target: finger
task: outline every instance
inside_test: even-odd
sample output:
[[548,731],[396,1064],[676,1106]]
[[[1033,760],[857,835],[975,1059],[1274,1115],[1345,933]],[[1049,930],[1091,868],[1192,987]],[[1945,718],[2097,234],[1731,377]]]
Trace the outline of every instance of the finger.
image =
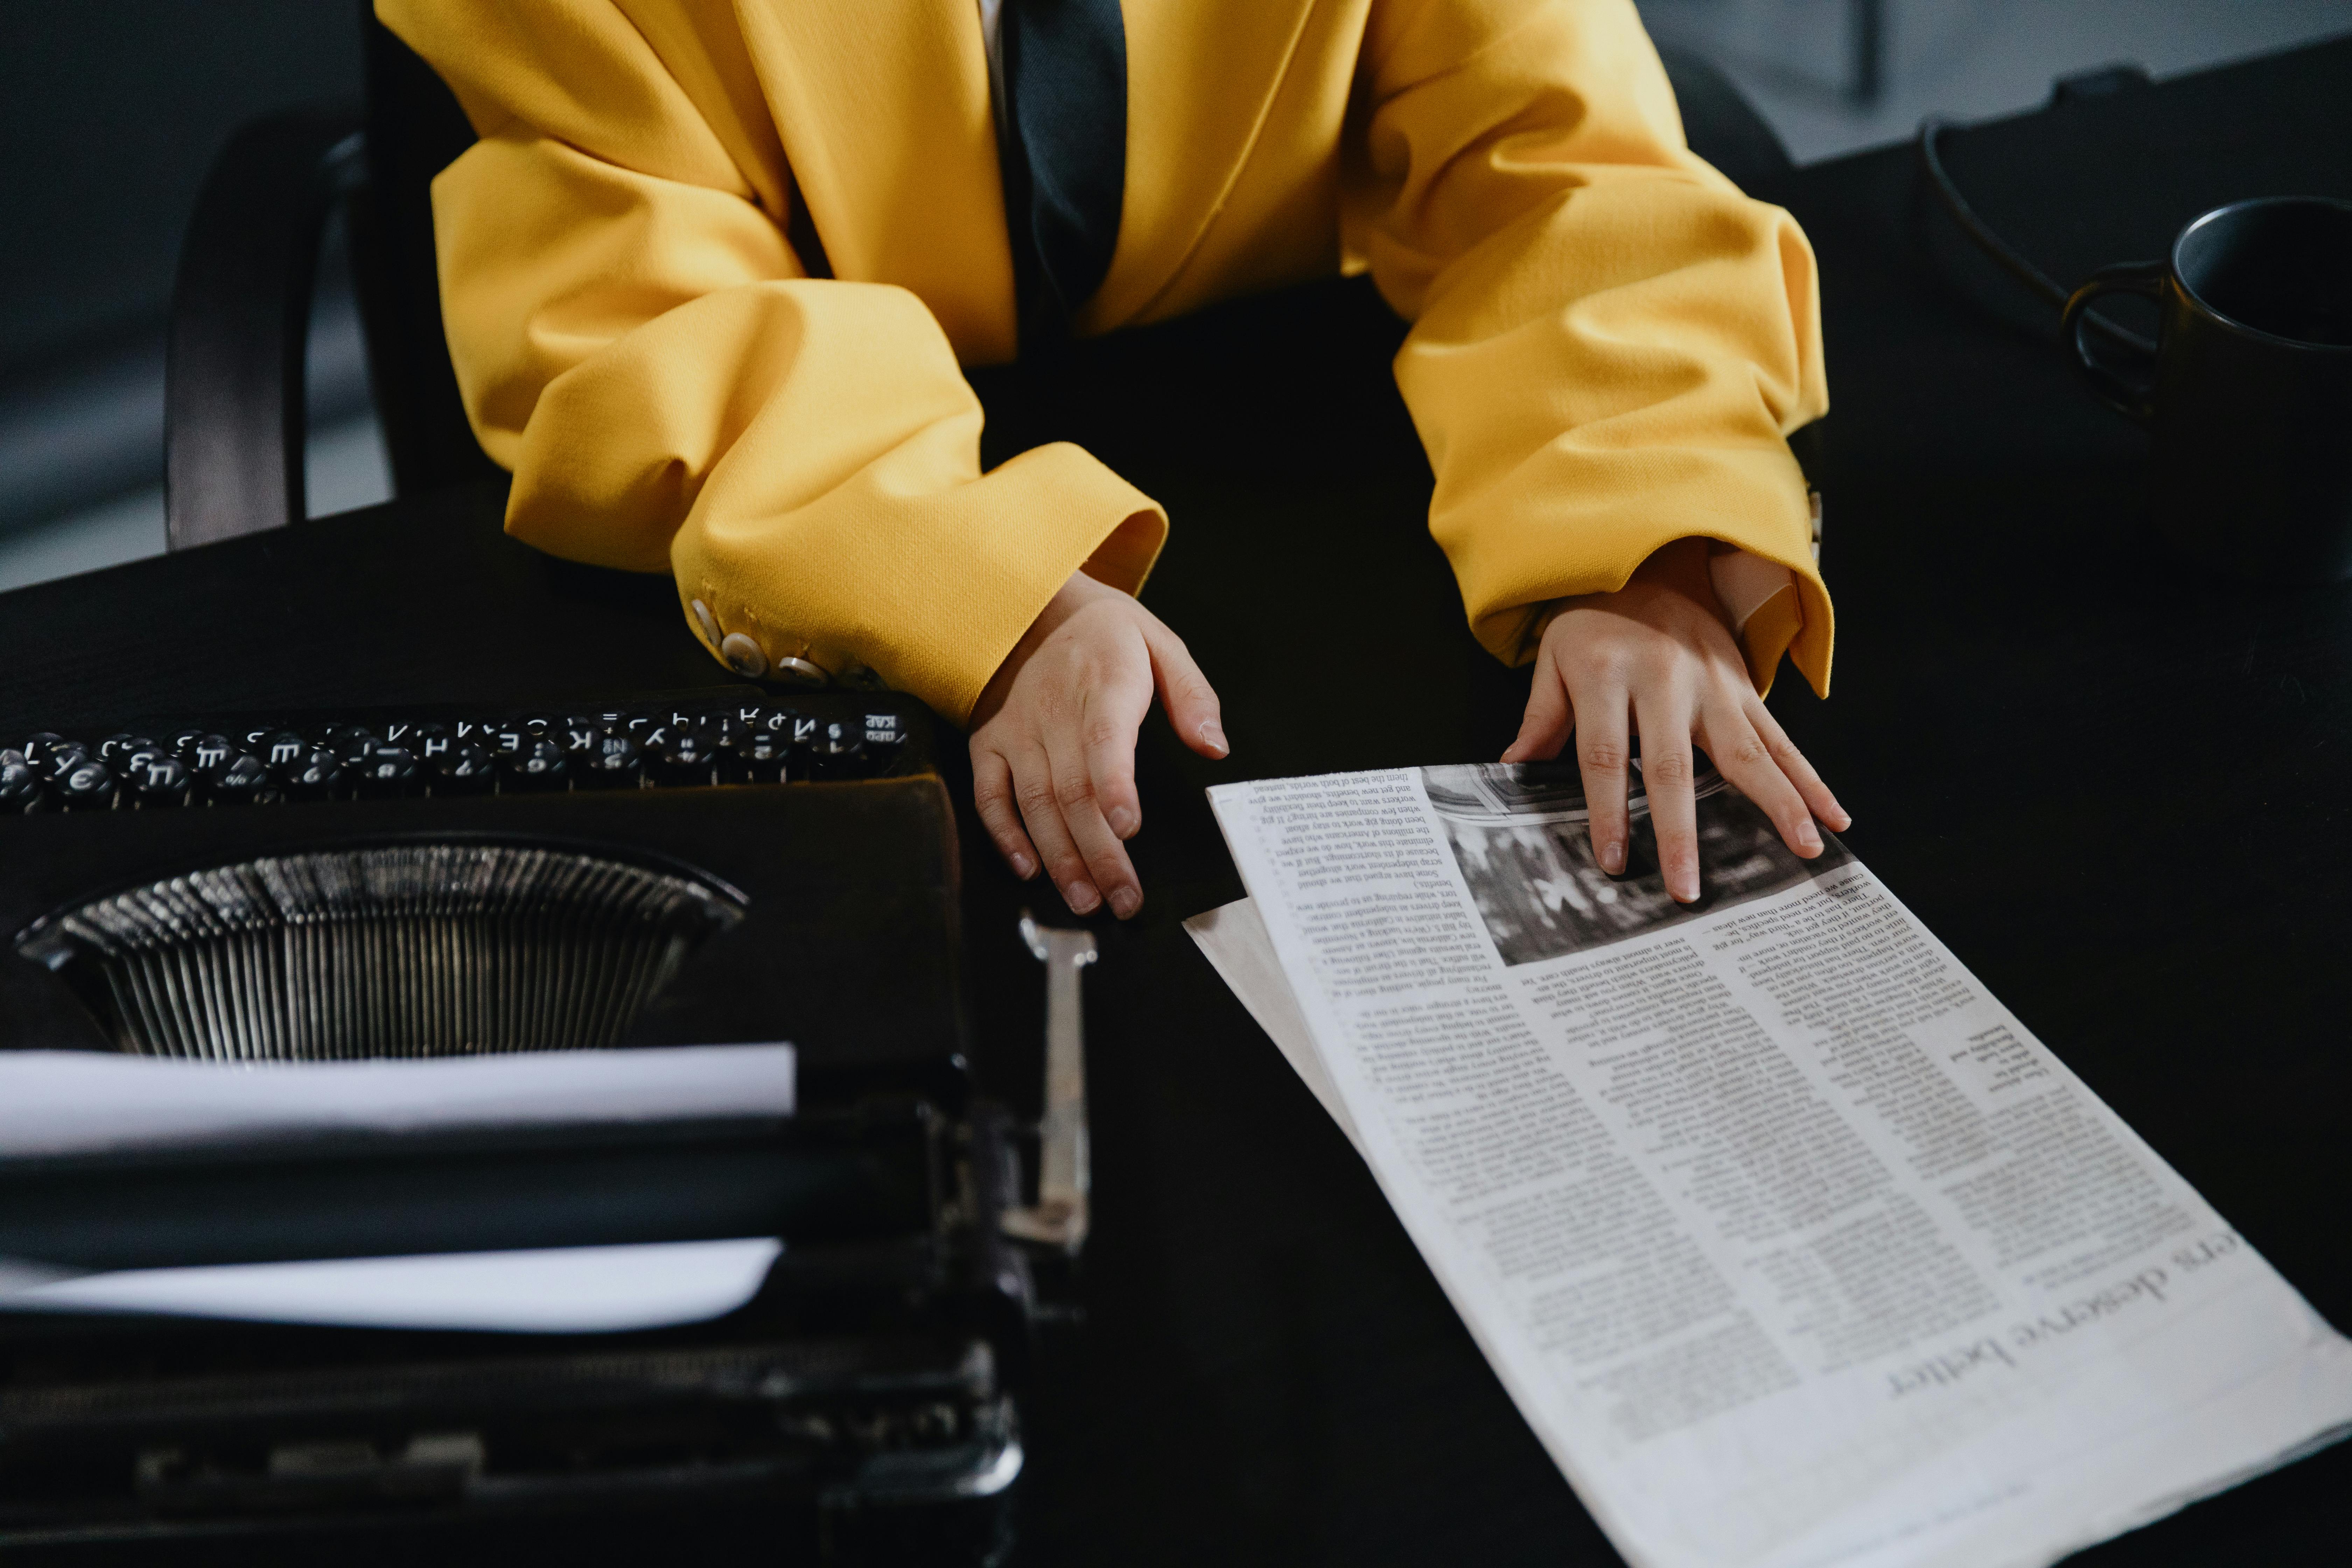
[[1139,797],[1135,784],[1135,752],[1142,717],[1149,708],[1150,693],[1138,680],[1132,691],[1091,689],[1082,697],[1079,721],[1082,754],[1078,762],[1093,786],[1093,795],[1109,831],[1120,841],[1133,837],[1141,826]]
[[1071,900],[1075,913],[1089,913],[1098,901],[1106,900],[1121,920],[1132,914],[1141,902],[1141,889],[1123,847],[1106,821],[1076,726],[1046,733],[1045,744],[1061,819],[1083,861],[1084,904]]
[[1521,729],[1500,760],[1506,763],[1555,758],[1559,754],[1572,727],[1573,714],[1564,683],[1548,651],[1538,658]]
[[1089,913],[1101,901],[1099,893],[1087,875],[1086,861],[1066,825],[1057,796],[1049,758],[1042,748],[1030,748],[1013,760],[1014,792],[1025,826],[1039,852],[1042,865],[1074,913]]
[[1852,826],[1851,816],[1761,701],[1750,694],[1745,703],[1746,717],[1766,746],[1775,764],[1800,793],[1813,815],[1833,831],[1843,831]]
[[1646,700],[1635,698],[1635,718],[1642,738],[1643,752],[1641,769],[1666,889],[1678,902],[1693,902],[1699,895],[1692,741],[1692,717],[1685,702],[1661,693]]
[[1143,622],[1144,637],[1150,654],[1155,685],[1167,717],[1181,740],[1197,753],[1214,758],[1223,758],[1231,749],[1221,722],[1221,701],[1180,638],[1154,617]]
[[975,804],[979,816],[998,850],[1016,875],[1024,881],[1034,876],[1039,863],[1035,848],[1022,827],[1020,815],[1013,797],[1012,768],[1006,759],[992,748],[974,743],[971,752]]
[[1776,763],[1767,745],[1733,697],[1727,694],[1703,711],[1698,740],[1723,777],[1768,816],[1789,847],[1801,858],[1811,859],[1822,852],[1823,845],[1810,808],[1790,778]]
[[1603,872],[1621,875],[1626,868],[1629,837],[1627,803],[1629,740],[1628,724],[1629,697],[1622,686],[1598,682],[1570,693],[1576,740],[1576,752],[1587,805],[1593,853]]

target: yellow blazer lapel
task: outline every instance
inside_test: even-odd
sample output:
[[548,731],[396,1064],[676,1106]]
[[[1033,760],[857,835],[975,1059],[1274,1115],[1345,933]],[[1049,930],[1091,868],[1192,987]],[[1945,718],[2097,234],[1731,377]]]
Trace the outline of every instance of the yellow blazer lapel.
[[1283,80],[1317,0],[1121,0],[1127,33],[1128,121],[1125,195],[1118,239],[1108,277],[1076,324],[1083,332],[1106,331],[1145,315],[1197,248],[1258,139],[1272,98]]
[[1014,297],[984,46],[975,0],[734,0],[738,18],[782,137],[784,152],[837,278],[902,285],[922,298],[965,363],[997,363],[1013,357],[1016,334]]

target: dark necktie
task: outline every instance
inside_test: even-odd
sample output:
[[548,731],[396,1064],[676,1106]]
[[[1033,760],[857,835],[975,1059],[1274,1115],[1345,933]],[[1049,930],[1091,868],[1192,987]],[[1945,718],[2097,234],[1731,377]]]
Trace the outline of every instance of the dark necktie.
[[1024,354],[1066,341],[1071,319],[1100,287],[1115,250],[1123,201],[1127,100],[1125,39],[1119,0],[1004,0],[999,27],[1005,103],[1001,106],[1001,153]]

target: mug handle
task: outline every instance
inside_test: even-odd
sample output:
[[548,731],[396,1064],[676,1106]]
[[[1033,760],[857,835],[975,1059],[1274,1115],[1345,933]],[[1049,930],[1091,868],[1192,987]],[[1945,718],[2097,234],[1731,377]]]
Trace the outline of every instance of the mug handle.
[[2100,269],[2068,299],[2062,316],[2061,332],[2080,373],[2094,389],[2119,411],[2145,425],[2155,417],[2153,376],[2141,380],[2131,379],[2095,357],[2083,339],[2086,310],[2099,299],[2110,293],[2129,293],[2145,297],[2161,305],[2169,268],[2166,261],[2119,264]]

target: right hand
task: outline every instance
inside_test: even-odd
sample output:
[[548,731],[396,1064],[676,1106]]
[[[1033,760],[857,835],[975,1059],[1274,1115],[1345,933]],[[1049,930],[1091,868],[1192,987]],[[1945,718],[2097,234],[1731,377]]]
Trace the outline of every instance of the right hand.
[[1078,572],[1063,585],[991,679],[973,710],[970,743],[978,814],[1007,863],[1024,881],[1045,868],[1075,914],[1086,915],[1106,901],[1122,921],[1140,909],[1143,892],[1123,846],[1142,826],[1134,776],[1134,753],[1141,723],[1156,692],[1180,740],[1211,759],[1228,754],[1218,699],[1179,637],[1131,596]]

